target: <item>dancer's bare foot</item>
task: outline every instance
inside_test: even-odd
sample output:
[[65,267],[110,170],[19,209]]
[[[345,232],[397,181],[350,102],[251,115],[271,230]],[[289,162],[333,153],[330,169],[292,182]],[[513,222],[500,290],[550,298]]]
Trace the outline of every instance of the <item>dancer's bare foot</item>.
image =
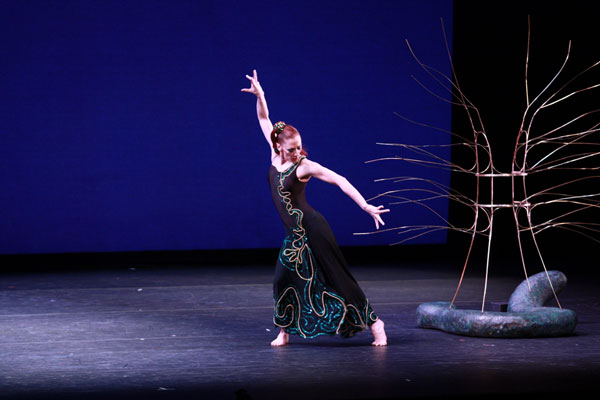
[[289,335],[290,334],[286,333],[282,328],[276,339],[271,342],[271,346],[283,346],[288,344],[289,342]]
[[372,343],[373,346],[387,346],[387,338],[384,327],[384,322],[379,318],[376,322],[371,325],[371,329],[374,339]]

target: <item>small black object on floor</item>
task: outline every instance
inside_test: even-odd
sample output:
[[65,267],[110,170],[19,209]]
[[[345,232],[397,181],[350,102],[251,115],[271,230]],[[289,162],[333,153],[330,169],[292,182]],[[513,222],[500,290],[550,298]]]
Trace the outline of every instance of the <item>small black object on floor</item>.
[[[415,327],[415,308],[422,302],[451,300],[458,279],[460,265],[351,265],[353,273],[386,326],[389,342],[388,348],[371,347],[371,332],[363,332],[351,339],[327,336],[308,341],[292,336],[290,346],[273,349],[269,344],[277,332],[272,323],[272,266],[128,267],[79,271],[13,273],[0,275],[0,397],[4,399],[306,399],[506,398],[541,398],[553,394],[584,393],[600,379],[600,295],[596,279],[581,275],[571,277],[560,298],[563,307],[577,311],[579,321],[574,335],[559,338],[495,339],[465,337]],[[487,296],[490,311],[505,303],[522,276],[491,276]],[[456,306],[480,309],[484,278],[479,272],[466,278]]]

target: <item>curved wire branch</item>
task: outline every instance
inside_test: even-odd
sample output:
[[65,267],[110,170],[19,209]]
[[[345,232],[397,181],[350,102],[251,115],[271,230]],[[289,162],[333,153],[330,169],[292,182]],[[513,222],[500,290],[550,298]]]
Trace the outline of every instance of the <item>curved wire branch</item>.
[[[445,103],[461,107],[471,131],[472,139],[465,135],[412,120],[402,115],[394,113],[405,121],[443,133],[454,139],[455,143],[439,145],[392,143],[377,143],[378,145],[396,147],[416,155],[414,157],[399,155],[378,158],[365,163],[393,160],[465,174],[474,178],[474,195],[470,197],[448,186],[426,178],[403,176],[376,179],[376,181],[402,185],[419,185],[388,190],[368,200],[383,198],[392,206],[412,205],[425,208],[443,224],[404,225],[371,232],[354,233],[360,235],[390,232],[400,235],[403,239],[392,244],[399,244],[443,230],[465,233],[471,237],[459,281],[450,306],[454,303],[460,290],[474,247],[476,237],[487,237],[487,248],[482,308],[483,313],[487,291],[494,221],[494,217],[504,217],[504,209],[510,209],[513,215],[518,244],[525,277],[529,284],[521,233],[531,235],[533,246],[544,270],[548,273],[538,242],[538,235],[554,227],[579,234],[599,243],[600,223],[582,217],[600,210],[600,192],[589,191],[590,183],[600,179],[600,174],[558,181],[551,186],[528,193],[528,183],[531,175],[561,170],[575,171],[579,174],[600,170],[600,139],[600,122],[596,119],[600,113],[600,108],[584,112],[550,129],[539,132],[534,131],[543,110],[565,104],[567,99],[579,99],[581,94],[600,88],[600,83],[573,89],[574,82],[600,65],[599,61],[580,71],[555,90],[556,84],[564,71],[571,55],[571,42],[569,41],[564,59],[552,77],[531,101],[529,88],[530,30],[530,18],[528,18],[527,48],[525,62],[525,96],[526,104],[515,139],[510,172],[501,172],[495,167],[492,155],[492,146],[485,130],[479,110],[467,97],[460,86],[452,59],[444,24],[441,19],[442,32],[451,71],[451,77],[421,61],[407,39],[406,43],[413,58],[419,66],[441,89],[433,90],[413,75],[413,80],[433,97]],[[434,201],[444,199],[468,208],[474,214],[470,226],[459,226],[434,208]],[[495,182],[499,179],[511,180],[510,202],[495,202]],[[447,148],[467,148],[474,159],[467,158],[454,162],[438,152]],[[489,182],[489,197],[482,201],[483,181]],[[533,210],[540,210],[545,220],[534,223]],[[570,220],[576,215],[582,220]],[[535,211],[536,218],[540,211]]]

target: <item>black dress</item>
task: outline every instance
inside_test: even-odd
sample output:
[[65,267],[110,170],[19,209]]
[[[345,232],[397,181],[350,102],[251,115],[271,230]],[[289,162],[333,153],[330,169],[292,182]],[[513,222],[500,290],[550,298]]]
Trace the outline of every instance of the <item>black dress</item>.
[[281,173],[271,164],[268,174],[271,191],[275,206],[286,229],[286,235],[277,260],[274,281],[274,323],[290,334],[297,334],[306,338],[313,338],[320,335],[333,335],[339,333],[344,337],[349,337],[366,328],[377,320],[368,300],[350,272],[326,219],[306,202],[305,193],[306,182],[299,181],[295,171],[305,157],[301,157],[298,162]]

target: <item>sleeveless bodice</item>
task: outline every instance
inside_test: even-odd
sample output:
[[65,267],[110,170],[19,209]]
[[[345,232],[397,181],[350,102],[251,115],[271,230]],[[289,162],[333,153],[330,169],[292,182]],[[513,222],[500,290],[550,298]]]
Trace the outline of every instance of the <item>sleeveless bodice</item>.
[[287,231],[302,228],[304,215],[314,211],[306,201],[305,190],[307,182],[299,180],[296,173],[297,168],[305,157],[301,157],[297,162],[284,171],[280,172],[272,164],[269,169],[268,177],[273,200],[278,213]]

